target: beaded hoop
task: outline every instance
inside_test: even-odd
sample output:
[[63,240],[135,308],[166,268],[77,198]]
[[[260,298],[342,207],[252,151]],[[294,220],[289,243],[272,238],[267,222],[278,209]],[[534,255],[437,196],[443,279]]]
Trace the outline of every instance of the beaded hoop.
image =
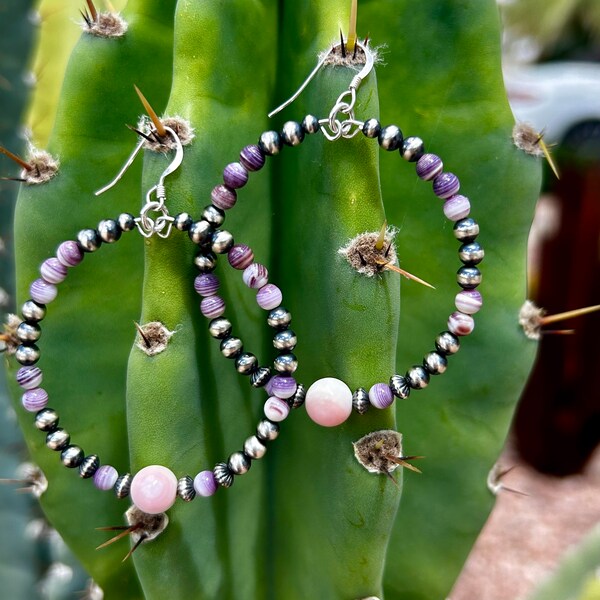
[[[21,343],[16,350],[16,360],[23,365],[17,372],[17,383],[25,390],[21,401],[26,411],[35,412],[35,426],[46,434],[46,443],[50,449],[58,451],[65,467],[78,468],[81,478],[94,478],[95,485],[102,490],[113,489],[119,499],[131,495],[134,502],[142,511],[152,514],[167,511],[178,497],[189,502],[197,495],[210,496],[220,487],[231,487],[235,475],[246,474],[253,461],[265,455],[266,443],[278,437],[280,421],[286,417],[290,409],[306,404],[308,414],[315,422],[324,426],[335,426],[346,420],[353,410],[362,415],[372,406],[381,409],[389,408],[396,398],[407,399],[411,391],[427,387],[431,376],[445,373],[448,357],[460,349],[459,337],[470,334],[474,327],[473,315],[482,307],[482,297],[476,290],[482,276],[477,266],[485,253],[476,240],[480,227],[470,216],[469,199],[458,193],[460,186],[457,176],[443,170],[443,162],[437,155],[425,153],[423,141],[417,137],[404,137],[397,125],[382,127],[376,119],[357,121],[353,114],[354,99],[340,107],[345,91],[326,120],[307,115],[301,123],[287,121],[280,132],[268,131],[262,134],[257,145],[246,146],[240,153],[240,161],[225,166],[222,182],[211,191],[212,204],[205,208],[201,219],[195,221],[186,212],[170,217],[164,203],[162,180],[152,190],[162,190],[161,202],[148,201],[139,218],[125,212],[115,220],[102,220],[96,229],[83,229],[77,236],[77,240],[60,243],[55,257],[47,259],[40,267],[41,277],[30,285],[31,298],[22,307],[23,321],[16,331]],[[457,282],[461,289],[455,299],[456,311],[450,315],[447,329],[436,337],[434,350],[425,355],[422,364],[409,368],[405,375],[392,374],[388,383],[375,383],[368,391],[362,387],[352,392],[345,383],[332,377],[317,380],[307,390],[292,377],[298,361],[292,352],[298,339],[289,327],[291,315],[281,304],[281,290],[269,282],[266,267],[255,262],[252,250],[244,244],[235,245],[232,234],[219,228],[224,222],[225,212],[236,204],[238,189],[245,185],[251,172],[261,170],[267,156],[277,155],[284,147],[300,145],[306,136],[320,131],[330,140],[354,137],[359,131],[369,138],[377,138],[379,145],[387,151],[398,151],[405,160],[416,163],[416,173],[421,180],[432,181],[434,194],[444,200],[443,210],[446,217],[455,222],[454,235],[461,242],[459,257],[463,265],[457,272]],[[225,357],[233,359],[237,372],[248,376],[253,387],[264,387],[269,396],[264,408],[265,418],[259,422],[256,433],[246,440],[242,451],[233,452],[226,462],[217,463],[212,471],[205,469],[192,478],[186,475],[178,479],[167,467],[156,465],[146,466],[135,475],[118,473],[111,465],[101,465],[97,454],[85,455],[81,448],[70,443],[70,435],[59,426],[58,412],[47,407],[48,394],[41,386],[43,373],[35,364],[41,355],[36,343],[42,333],[39,324],[46,315],[46,305],[57,297],[56,285],[65,279],[68,269],[80,263],[86,253],[95,252],[103,242],[112,243],[137,226],[147,236],[157,233],[165,238],[172,226],[186,232],[201,249],[194,261],[200,273],[195,279],[194,288],[201,297],[200,310],[210,320],[209,333],[220,342],[220,349]],[[231,323],[224,317],[225,303],[217,294],[219,282],[213,272],[217,265],[217,255],[226,253],[232,268],[243,270],[244,283],[257,291],[257,304],[270,312],[266,322],[277,331],[272,342],[280,353],[273,363],[278,375],[272,376],[269,367],[259,367],[256,356],[244,351],[241,339],[231,336]],[[147,217],[148,210],[156,210],[162,215],[154,221]],[[361,81],[357,75],[349,88],[355,91]],[[340,109],[347,116],[342,123],[336,116]],[[167,128],[178,144],[176,133]]]

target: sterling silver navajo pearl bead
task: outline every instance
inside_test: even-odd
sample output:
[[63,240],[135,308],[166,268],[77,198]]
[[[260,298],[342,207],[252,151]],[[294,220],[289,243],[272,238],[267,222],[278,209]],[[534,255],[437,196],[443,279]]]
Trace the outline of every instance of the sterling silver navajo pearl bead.
[[225,219],[225,215],[224,211],[213,205],[209,205],[204,208],[204,210],[202,214],[202,218],[215,228],[220,227],[223,223]]
[[352,401],[353,409],[359,414],[365,414],[371,406],[369,399],[368,392],[363,388],[359,388],[352,394]]
[[256,369],[258,362],[257,358],[254,354],[250,353],[242,353],[235,361],[235,367],[238,373],[245,375],[249,375]]
[[457,272],[457,281],[460,287],[464,289],[473,289],[477,287],[481,282],[482,278],[481,272],[475,267],[461,267]]
[[320,128],[319,121],[317,117],[313,115],[306,115],[302,122],[302,127],[304,131],[308,134],[313,134],[318,132]]
[[292,409],[296,409],[300,407],[304,404],[306,395],[306,387],[302,384],[298,384],[295,393],[288,401]]
[[119,240],[122,232],[118,225],[117,221],[111,219],[101,220],[98,226],[98,233],[103,242],[109,243],[113,243]]
[[68,468],[75,468],[79,466],[84,459],[84,453],[82,449],[78,446],[74,445],[70,445],[62,450],[60,457],[62,464]]
[[229,336],[232,330],[232,324],[228,319],[224,318],[217,318],[210,321],[208,329],[210,334],[213,338],[219,339],[223,339]]
[[35,417],[35,427],[41,431],[49,432],[54,430],[58,425],[59,421],[59,417],[56,411],[50,408],[44,408],[37,413]]
[[201,246],[206,246],[210,244],[212,235],[214,232],[213,226],[207,221],[202,219],[203,220],[196,221],[191,225],[188,231],[188,235],[193,242]]
[[226,338],[221,342],[220,347],[221,353],[227,358],[235,358],[242,352],[243,348],[243,344],[240,338],[231,336],[231,337]]
[[290,374],[295,372],[298,366],[298,362],[296,356],[292,353],[285,354],[281,354],[275,358],[274,363],[274,369],[281,373],[286,373]]
[[266,445],[254,435],[247,438],[244,444],[244,453],[252,459],[259,459],[263,457],[267,450]]
[[273,441],[278,437],[280,428],[278,424],[267,419],[262,419],[259,423],[257,427],[257,437],[262,441]]
[[289,329],[285,329],[276,333],[273,339],[273,345],[276,349],[281,350],[293,350],[297,343],[297,339],[296,335],[293,331]]
[[462,242],[466,243],[474,241],[479,234],[479,225],[473,218],[467,217],[456,222],[453,229],[455,237]]
[[25,322],[21,322],[16,331],[16,335],[19,340],[24,343],[37,341],[41,335],[41,329],[37,324],[33,323]]
[[61,428],[57,428],[47,434],[46,439],[46,443],[47,447],[51,449],[56,451],[61,450],[68,445],[70,440],[70,436],[67,431]]
[[267,318],[267,322],[270,327],[277,329],[286,329],[291,322],[292,318],[291,313],[281,306],[280,306],[270,311]]
[[430,374],[435,375],[441,374],[445,372],[447,368],[447,359],[441,354],[437,352],[429,352],[424,358],[423,364],[424,366]]
[[136,227],[135,220],[134,216],[129,213],[123,213],[118,216],[117,222],[120,229],[125,232],[132,231]]
[[435,341],[435,345],[437,350],[447,355],[455,354],[460,348],[460,342],[458,336],[455,335],[448,331],[444,331],[438,335]]
[[79,466],[79,476],[84,479],[90,478],[95,474],[98,469],[100,465],[99,457],[95,453],[84,458]]
[[430,378],[429,374],[425,368],[420,366],[412,366],[407,372],[405,377],[410,387],[414,389],[422,389],[427,387]]
[[270,380],[271,376],[271,372],[270,368],[266,367],[260,367],[251,374],[250,379],[251,385],[256,388],[263,387]]
[[381,126],[379,121],[375,118],[371,118],[364,122],[362,130],[363,134],[368,138],[374,138],[378,137],[381,130]]
[[26,345],[19,345],[15,352],[15,358],[21,365],[25,366],[29,366],[35,364],[39,360],[40,356],[40,349],[34,344],[30,343]]
[[463,244],[459,249],[459,259],[466,265],[470,266],[479,264],[483,259],[485,254],[484,250],[478,242],[470,242],[466,244]]
[[178,213],[174,218],[173,224],[177,230],[182,231],[188,231],[192,224],[193,220],[191,216],[187,212]]
[[132,478],[131,474],[127,473],[118,477],[114,485],[114,491],[116,496],[120,499],[124,498],[128,496],[130,492]]
[[193,479],[189,476],[184,476],[178,480],[177,487],[177,494],[183,501],[188,502],[192,501],[196,497],[196,492],[194,487],[194,483]]
[[422,139],[415,136],[404,138],[400,151],[402,158],[410,162],[416,162],[424,153],[424,143]]
[[241,475],[246,473],[250,469],[251,465],[251,461],[247,455],[243,451],[238,451],[231,454],[228,460],[228,466],[231,471],[236,475]]
[[212,252],[208,252],[204,253],[199,253],[194,259],[194,263],[195,265],[201,273],[209,273],[215,270],[217,263],[217,259],[216,255]]
[[215,479],[220,486],[225,488],[229,488],[233,485],[234,479],[233,475],[231,471],[226,463],[217,463],[214,468],[213,472]]
[[379,145],[384,149],[388,151],[393,151],[398,149],[401,147],[403,140],[403,136],[401,131],[396,125],[391,125],[381,129],[378,136]]
[[390,379],[389,386],[394,396],[395,396],[401,399],[405,399],[409,397],[410,393],[410,387],[405,377],[398,375],[393,375]]
[[230,232],[223,230],[218,230],[213,233],[211,240],[211,248],[214,253],[219,254],[223,254],[228,252],[232,248],[234,244],[234,240],[233,236]]
[[283,143],[289,146],[297,146],[303,142],[304,138],[304,131],[301,125],[294,121],[287,121],[283,126],[281,136]]
[[30,322],[38,322],[44,319],[46,312],[46,306],[43,304],[39,304],[32,300],[27,300],[23,305],[21,311],[22,315],[24,319]]
[[281,151],[283,144],[280,136],[277,132],[273,131],[266,131],[261,134],[259,139],[258,146],[265,154],[270,155],[277,155]]
[[80,231],[77,235],[77,242],[79,246],[83,251],[88,253],[93,252],[99,249],[102,243],[102,239],[98,233],[95,229],[85,229]]

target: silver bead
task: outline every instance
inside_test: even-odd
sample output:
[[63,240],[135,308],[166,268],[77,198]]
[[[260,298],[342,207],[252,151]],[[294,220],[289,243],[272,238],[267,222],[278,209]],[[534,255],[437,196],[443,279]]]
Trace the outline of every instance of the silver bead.
[[94,454],[88,456],[84,458],[79,466],[79,476],[84,479],[92,477],[98,469],[100,465],[99,457]]
[[270,380],[271,376],[271,371],[269,367],[260,367],[252,373],[250,377],[250,382],[252,386],[256,388],[263,387]]
[[301,144],[304,139],[304,131],[300,123],[293,121],[287,121],[283,126],[281,136],[282,142],[289,146],[297,146]]
[[232,248],[234,244],[234,240],[233,235],[229,232],[225,230],[218,230],[213,233],[211,240],[211,247],[213,252],[217,254],[223,254],[228,252]]
[[447,368],[447,360],[444,355],[437,352],[430,352],[425,355],[423,362],[424,366],[430,374],[435,375],[441,374],[445,372]]
[[409,397],[410,393],[410,387],[405,377],[398,375],[393,375],[390,379],[389,386],[394,396],[401,399],[405,399]]
[[192,501],[195,497],[196,493],[193,480],[190,476],[184,476],[178,480],[177,487],[177,494],[183,501],[188,502]]
[[279,134],[275,131],[266,131],[261,134],[258,143],[259,148],[267,155],[274,155],[278,154],[282,148],[282,142]]
[[230,334],[232,330],[232,325],[230,321],[225,318],[219,317],[211,320],[208,327],[210,335],[214,338],[218,339],[222,339],[227,338]]
[[61,428],[57,428],[47,434],[46,439],[46,443],[47,447],[51,449],[56,451],[61,450],[69,444],[70,439],[70,435],[65,430]]
[[41,335],[41,329],[37,324],[24,321],[20,323],[18,327],[16,332],[16,336],[20,341],[24,343],[37,341]]
[[32,300],[27,300],[22,307],[21,313],[24,319],[31,322],[38,322],[44,319],[46,312],[46,306],[43,304],[39,304]]
[[306,395],[306,387],[302,384],[298,384],[295,394],[288,401],[292,409],[296,409],[302,406],[304,403]]
[[379,145],[384,149],[388,151],[393,151],[398,149],[401,147],[403,140],[402,132],[396,125],[390,125],[381,129],[378,136]]
[[255,355],[251,353],[242,353],[235,361],[235,367],[238,373],[245,375],[250,375],[256,368],[258,361]]
[[453,229],[454,234],[457,239],[466,243],[476,240],[475,239],[479,234],[479,225],[473,218],[467,217],[456,222]]
[[52,431],[57,427],[59,422],[59,418],[58,413],[54,410],[50,408],[44,408],[36,413],[34,423],[37,429],[41,431],[47,432]]
[[374,138],[378,137],[381,130],[381,126],[379,121],[375,118],[371,118],[364,122],[362,130],[363,134],[368,138]]
[[283,329],[287,328],[290,323],[292,318],[291,313],[281,306],[279,306],[269,312],[267,319],[268,325],[276,329]]
[[228,488],[232,486],[234,481],[233,475],[231,471],[226,463],[217,463],[213,469],[213,473],[217,482],[221,487]]
[[217,263],[217,259],[216,255],[212,252],[198,254],[194,259],[194,263],[200,272],[205,273],[209,273],[215,270]]
[[421,366],[412,366],[407,372],[405,378],[409,386],[414,389],[422,389],[427,387],[430,378],[429,374],[425,368]]
[[80,231],[77,235],[77,242],[81,249],[85,252],[93,252],[97,250],[102,245],[102,240],[98,233],[95,229],[85,229]]
[[481,283],[482,279],[482,275],[480,271],[475,267],[461,267],[457,272],[457,283],[464,289],[474,289]]
[[289,329],[285,329],[287,330],[280,331],[276,333],[273,339],[273,345],[276,349],[281,350],[293,350],[297,343],[297,338],[295,333]]
[[280,429],[279,424],[271,421],[267,419],[262,419],[259,423],[257,427],[257,437],[262,441],[273,441],[278,437]]
[[130,492],[132,478],[131,474],[127,473],[118,477],[118,478],[113,488],[117,498],[122,499],[128,496]]
[[461,245],[458,252],[460,261],[467,265],[476,265],[480,263],[483,259],[485,255],[484,250],[478,242],[471,242],[466,244]]
[[216,228],[221,226],[225,219],[225,212],[212,204],[205,207],[202,214],[202,218],[214,227]]
[[448,331],[444,331],[438,335],[435,341],[435,345],[437,350],[447,355],[455,354],[460,348],[460,342],[459,337],[455,335]]
[[359,414],[364,414],[367,412],[371,405],[369,400],[368,393],[364,388],[359,388],[352,394],[352,401],[353,409]]
[[214,230],[210,223],[202,219],[203,220],[196,221],[191,225],[188,231],[188,235],[193,242],[201,246],[206,246],[210,244],[212,235]]
[[133,215],[129,213],[123,213],[118,216],[117,222],[119,227],[122,231],[127,232],[132,231],[136,226],[135,219]]
[[275,370],[281,373],[291,374],[295,372],[298,366],[298,362],[296,356],[292,353],[287,353],[285,354],[281,354],[275,358],[274,362],[274,366]]
[[309,114],[305,116],[302,122],[302,128],[306,133],[311,134],[317,133],[320,129],[319,121],[317,117]]
[[30,366],[34,364],[39,360],[40,356],[40,351],[38,347],[34,344],[29,344],[27,345],[19,345],[15,352],[15,358],[21,365],[26,366]]
[[78,446],[74,445],[70,445],[62,450],[60,457],[62,464],[68,468],[74,468],[79,467],[84,459],[84,453],[82,449]]
[[223,355],[227,358],[235,358],[242,352],[243,348],[243,344],[240,338],[231,336],[223,340],[220,345],[220,350]]
[[242,451],[238,451],[231,454],[228,460],[228,466],[231,471],[236,475],[241,475],[247,473],[251,466],[251,461],[249,457]]
[[259,459],[263,457],[267,450],[266,445],[254,435],[246,439],[244,446],[244,453],[252,459]]
[[182,231],[187,231],[192,226],[193,220],[191,216],[186,212],[176,214],[173,221],[173,224],[177,230]]
[[416,162],[424,153],[424,143],[421,138],[414,136],[405,138],[400,149],[400,153],[402,158],[410,162]]
[[102,220],[98,225],[98,233],[103,242],[110,243],[117,242],[120,238],[122,232],[118,225],[117,221],[110,219]]

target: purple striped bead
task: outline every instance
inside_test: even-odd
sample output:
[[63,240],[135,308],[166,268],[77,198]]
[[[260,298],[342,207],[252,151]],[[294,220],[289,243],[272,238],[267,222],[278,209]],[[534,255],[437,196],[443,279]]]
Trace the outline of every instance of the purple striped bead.
[[30,287],[30,294],[32,299],[36,302],[43,304],[47,304],[55,299],[58,291],[56,286],[40,278],[35,280]]
[[219,296],[214,295],[205,298],[201,301],[200,306],[201,311],[204,316],[208,318],[215,318],[221,316],[225,311],[225,301]]
[[443,172],[435,177],[433,181],[433,193],[440,198],[445,199],[449,198],[458,192],[460,188],[460,183],[458,177],[452,173],[448,172]]
[[43,375],[41,369],[34,366],[26,366],[19,369],[16,374],[16,381],[20,387],[26,390],[31,390],[38,387],[42,383]]
[[73,267],[78,265],[83,260],[84,254],[75,241],[66,241],[61,243],[58,247],[56,255],[59,262],[67,267]]
[[245,244],[239,244],[232,247],[228,254],[228,259],[231,266],[236,269],[240,270],[245,269],[250,266],[254,258],[253,250]]
[[265,161],[265,157],[263,153],[257,145],[247,145],[240,153],[240,163],[249,171],[259,171],[264,165]]
[[394,399],[391,389],[386,383],[376,383],[369,389],[369,402],[375,407],[379,409],[384,409],[389,407],[393,403]]
[[443,206],[444,215],[451,221],[458,221],[468,216],[470,212],[470,202],[468,198],[462,195],[458,194],[447,199]]
[[49,283],[56,284],[64,281],[67,275],[67,267],[60,262],[57,258],[50,258],[44,261],[40,267],[40,272],[43,279]]
[[296,381],[293,377],[281,376],[275,376],[271,378],[269,388],[271,393],[278,398],[285,399],[292,397],[296,393],[297,385]]
[[207,297],[215,295],[219,288],[220,284],[218,277],[211,273],[207,274],[202,274],[197,276],[194,281],[194,285],[195,291],[203,297]]
[[113,466],[107,465],[103,465],[99,467],[94,475],[93,481],[96,488],[104,491],[112,489],[117,481],[118,477],[118,472]]
[[247,286],[253,289],[260,289],[268,283],[268,271],[266,267],[259,263],[251,263],[244,271],[242,275],[242,279]]
[[227,165],[224,170],[223,174],[223,178],[225,185],[231,188],[236,189],[243,187],[248,182],[248,172],[242,164],[235,162]]
[[267,284],[258,290],[256,298],[258,305],[265,310],[271,310],[278,307],[282,301],[282,292],[275,284]]
[[456,295],[455,300],[456,308],[461,312],[469,315],[477,313],[481,309],[483,301],[482,300],[482,296],[480,292],[476,290],[463,290]]
[[234,189],[232,189],[226,185],[220,184],[213,188],[211,195],[212,203],[217,207],[223,210],[227,210],[233,207],[237,200],[237,194]]
[[423,180],[430,180],[442,172],[443,166],[443,162],[437,155],[431,154],[425,154],[417,161],[416,168],[416,174]]
[[271,397],[264,403],[264,413],[266,418],[274,422],[279,422],[284,420],[289,415],[290,407],[286,401],[277,397]]
[[272,387],[272,384],[274,377],[270,377],[266,384],[264,386],[264,388],[263,388],[268,395],[271,396],[274,394]]
[[47,406],[48,402],[48,394],[43,388],[34,388],[26,391],[22,396],[22,406],[29,412],[37,412]]
[[459,312],[455,312],[450,315],[448,322],[448,330],[458,336],[462,336],[469,335],[473,330],[475,325],[473,318],[469,315]]
[[214,495],[218,489],[218,485],[213,472],[205,469],[197,474],[194,479],[194,488],[197,494],[204,497],[208,497]]

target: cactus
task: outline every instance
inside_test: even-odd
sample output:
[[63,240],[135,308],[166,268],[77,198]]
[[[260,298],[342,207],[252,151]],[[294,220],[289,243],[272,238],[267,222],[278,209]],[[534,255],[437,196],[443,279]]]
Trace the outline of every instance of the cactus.
[[[516,330],[516,313],[523,299],[526,231],[539,181],[539,167],[510,144],[511,117],[501,87],[497,17],[492,3],[435,1],[409,9],[388,1],[365,4],[360,20],[377,42],[390,44],[389,66],[370,74],[358,91],[356,118],[378,117],[380,102],[383,123],[396,122],[409,134],[417,135],[460,176],[488,243],[486,308],[475,333],[451,363],[448,375],[389,410],[372,410],[333,429],[320,428],[297,410],[251,473],[210,499],[175,503],[163,532],[140,546],[123,565],[124,543],[93,551],[105,538],[93,528],[121,524],[124,504],[63,468],[21,408],[19,414],[31,452],[51,482],[41,506],[108,597],[284,598],[435,597],[447,593],[491,505],[484,479],[498,452],[535,349]],[[139,190],[150,190],[173,157],[146,149],[142,174],[135,163],[115,188],[97,200],[91,195],[116,173],[134,142],[122,124],[135,122],[134,82],[164,111],[166,125],[185,119],[195,128],[180,168],[166,180],[166,202],[171,215],[186,211],[198,220],[226,164],[264,131],[311,113],[324,117],[356,72],[345,66],[326,65],[300,98],[270,125],[265,114],[299,84],[348,18],[348,8],[333,0],[253,2],[250,16],[247,2],[214,3],[208,0],[134,1],[127,6],[128,31],[118,39],[97,38],[85,33],[72,54],[48,151],[60,159],[60,170],[49,182],[21,189],[15,225],[19,298],[25,300],[40,263],[81,229],[125,211],[139,213]],[[453,236],[427,184],[417,181],[411,168],[364,136],[330,143],[314,133],[298,148],[283,148],[242,190],[225,223],[237,242],[248,244],[282,289],[298,338],[299,379],[308,385],[325,376],[340,377],[353,389],[382,381],[420,361],[444,326],[455,290]],[[59,287],[59,298],[49,307],[41,341],[44,384],[74,442],[122,473],[152,464],[167,464],[180,477],[210,467],[241,447],[256,425],[265,396],[240,379],[207,332],[193,287],[195,246],[175,230],[167,239],[124,234],[121,242],[89,256]],[[403,266],[436,283],[437,292],[403,285],[404,309],[400,317],[399,276],[388,271],[370,279],[354,272],[338,252],[358,233],[378,231],[385,219],[401,228],[396,241]],[[406,477],[403,504],[395,516],[404,486],[401,472],[393,483],[384,473],[370,473],[354,459],[352,444],[369,432],[398,428],[410,453],[427,455],[423,478]],[[264,362],[273,352],[269,331],[238,275],[219,258],[220,291],[236,333]],[[143,333],[148,323],[161,322],[171,338],[162,352],[148,357],[131,321],[140,319]]]

